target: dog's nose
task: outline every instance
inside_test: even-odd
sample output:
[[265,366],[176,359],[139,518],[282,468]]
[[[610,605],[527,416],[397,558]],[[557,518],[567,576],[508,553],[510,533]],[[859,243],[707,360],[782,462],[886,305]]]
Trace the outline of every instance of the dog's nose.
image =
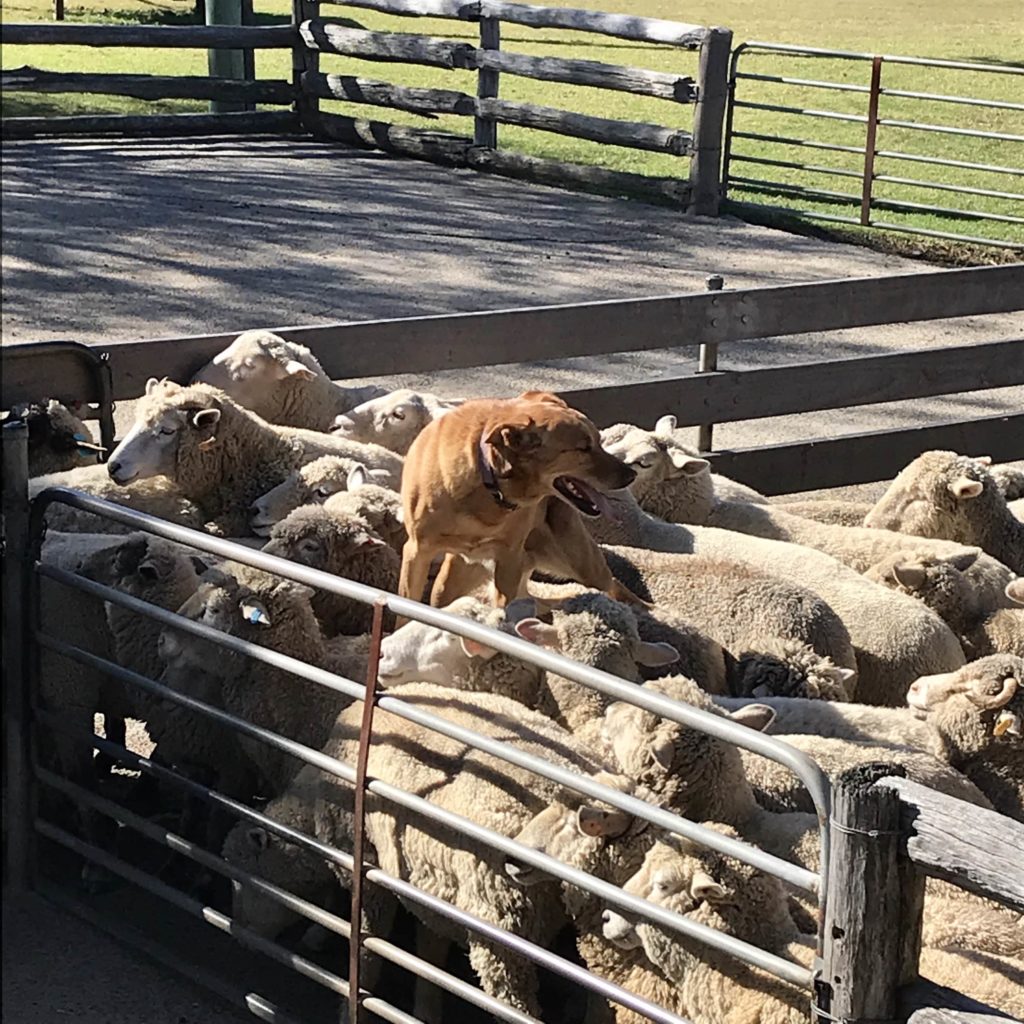
[[628,487],[631,483],[635,481],[637,474],[636,470],[631,467],[621,463],[623,472],[622,474],[623,480],[622,487]]

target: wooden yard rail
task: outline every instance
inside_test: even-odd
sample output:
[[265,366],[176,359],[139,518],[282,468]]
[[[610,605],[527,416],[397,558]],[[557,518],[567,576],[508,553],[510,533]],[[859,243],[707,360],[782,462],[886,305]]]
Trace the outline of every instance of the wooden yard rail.
[[918,978],[925,878],[936,877],[1024,912],[1024,873],[1020,869],[1020,853],[1024,846],[1024,824],[908,780],[898,765],[873,764],[860,766],[842,775],[833,789],[831,860],[825,918],[821,923],[823,965],[816,987],[818,1021],[872,1022],[909,1020],[913,1024],[994,1024],[1011,1018],[958,992]]
[[[322,138],[539,182],[657,198],[697,214],[714,215],[718,210],[722,140],[731,34],[725,29],[571,8],[553,8],[495,0],[355,0],[350,5],[396,15],[444,18],[479,25],[479,45],[413,33],[354,29],[324,17],[316,0],[294,0],[292,26],[144,26],[65,23],[9,24],[0,27],[4,43],[225,49],[292,48],[292,82],[163,76],[59,73],[26,67],[3,72],[2,89],[36,92],[87,92],[149,99],[186,98],[293,106],[290,112],[251,112],[246,117],[209,115],[88,115],[52,118],[5,118],[2,127],[8,137],[106,132],[157,134],[179,129],[182,134],[218,131],[305,131]],[[501,49],[501,22],[533,28],[579,31],[700,52],[691,74],[672,73],[582,59],[528,55]],[[500,98],[502,74],[652,97],[672,104],[671,122],[686,107],[686,123],[668,125],[615,119]],[[528,156],[499,147],[499,125],[511,125],[615,146],[667,154],[685,160],[680,175],[659,177],[615,171],[604,167]],[[409,88],[386,82],[320,69],[322,56],[476,71],[476,94],[441,88]],[[427,115],[446,114],[473,118],[473,133],[462,135],[321,111],[323,99]]]
[[[491,365],[670,348],[689,349],[814,332],[1024,310],[1024,263],[1001,266],[510,310],[274,329],[282,336],[310,347],[333,379],[438,371]],[[640,383],[564,391],[562,396],[602,425],[631,420],[650,427],[660,415],[674,414],[682,427],[736,421],[1024,385],[1024,340],[1013,337],[935,349],[766,367],[752,370],[688,373]],[[710,454],[717,469],[772,494],[880,480],[892,475],[924,449],[943,448],[990,455],[998,461],[1024,458],[1024,412],[943,424],[825,438]],[[154,372],[182,382],[234,339],[235,333],[90,345],[105,354],[112,376],[111,395],[116,400],[137,397]],[[25,398],[92,395],[88,377],[75,364],[60,373],[54,363],[22,359],[12,365],[5,360],[3,407]],[[35,346],[13,346],[4,352],[30,351]]]

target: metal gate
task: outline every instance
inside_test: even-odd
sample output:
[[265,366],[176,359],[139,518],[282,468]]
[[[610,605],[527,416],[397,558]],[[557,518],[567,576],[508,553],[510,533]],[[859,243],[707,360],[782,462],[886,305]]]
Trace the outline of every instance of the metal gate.
[[[862,53],[750,41],[735,47],[732,58],[723,173],[723,195],[741,193],[731,204],[740,210],[773,209],[817,220],[1024,250],[1024,101],[1024,67]],[[892,81],[894,69],[931,68],[949,91],[922,91],[883,85],[883,78]],[[966,107],[993,120],[998,129],[947,124],[950,107]],[[833,94],[827,109],[819,109],[812,97],[824,90]],[[964,206],[943,205],[944,193],[968,197]],[[770,58],[770,72],[746,70],[759,58]],[[808,139],[799,126],[809,118],[816,129]],[[808,150],[828,153],[827,162],[819,162]],[[828,178],[845,180],[840,188],[826,187]],[[799,72],[809,64],[815,68],[809,78]],[[963,92],[993,92],[994,96],[967,95]],[[917,165],[918,171],[906,171],[905,164]]]

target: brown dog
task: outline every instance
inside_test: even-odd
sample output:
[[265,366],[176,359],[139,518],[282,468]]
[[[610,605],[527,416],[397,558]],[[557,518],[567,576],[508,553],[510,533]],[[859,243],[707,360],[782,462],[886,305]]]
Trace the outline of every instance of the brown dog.
[[624,601],[644,603],[614,579],[601,552],[572,509],[591,517],[611,510],[602,492],[630,485],[636,473],[602,449],[597,429],[586,417],[550,393],[531,391],[513,400],[472,400],[428,425],[413,442],[405,459],[401,489],[408,540],[403,549],[399,595],[421,600],[432,559],[443,552],[446,556],[432,590],[431,603],[439,606],[473,590],[486,579],[486,563],[493,563],[496,602],[500,608],[525,593],[525,582],[538,564]]

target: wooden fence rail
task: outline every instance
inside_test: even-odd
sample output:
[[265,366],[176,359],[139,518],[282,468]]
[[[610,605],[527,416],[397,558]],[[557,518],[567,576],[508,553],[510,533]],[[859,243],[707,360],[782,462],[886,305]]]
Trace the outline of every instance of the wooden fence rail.
[[201,26],[195,25],[173,26],[110,25],[64,22],[60,23],[7,23],[0,25],[0,44],[47,44],[110,47],[184,48],[217,49],[292,48],[296,42],[296,29],[292,26],[231,26],[227,25]]
[[[274,329],[282,336],[310,347],[332,379],[371,377],[543,360],[555,352],[564,358],[666,348],[694,349],[705,343],[720,344],[891,323],[1015,311],[1024,308],[1024,264],[736,290],[514,310]],[[1024,385],[1024,341],[1011,339],[918,351],[683,376],[611,387],[593,387],[563,391],[563,397],[602,425],[625,420],[647,425],[669,412],[684,426],[753,419]],[[716,469],[773,495],[888,478],[926,448],[943,448],[990,456],[1001,461],[1024,457],[1024,413],[922,427],[856,434],[709,453]],[[93,347],[109,359],[113,399],[135,398],[155,372],[183,381],[234,339],[234,333],[186,338],[117,342]],[[53,393],[80,395],[81,377],[42,362],[34,373],[31,360],[20,360],[3,379],[4,408],[19,399]]]

